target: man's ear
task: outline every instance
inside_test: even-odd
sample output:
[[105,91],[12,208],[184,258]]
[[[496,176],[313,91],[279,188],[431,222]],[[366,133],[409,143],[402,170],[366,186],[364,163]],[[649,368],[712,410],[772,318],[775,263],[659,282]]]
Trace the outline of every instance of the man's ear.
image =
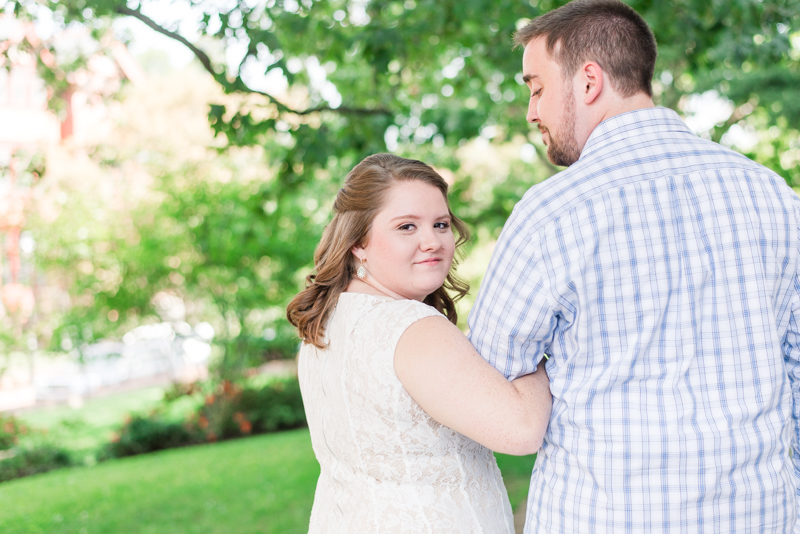
[[581,92],[584,104],[588,105],[593,103],[600,95],[604,86],[605,77],[604,72],[600,66],[594,62],[585,63],[580,72],[580,77],[583,86]]

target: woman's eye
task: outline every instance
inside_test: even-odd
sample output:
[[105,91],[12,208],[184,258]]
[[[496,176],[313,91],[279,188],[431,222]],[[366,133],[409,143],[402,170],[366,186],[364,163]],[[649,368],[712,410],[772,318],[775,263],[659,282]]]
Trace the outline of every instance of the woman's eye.
[[539,96],[542,90],[541,88],[531,93],[531,98],[538,96]]
[[404,230],[410,230],[414,228],[414,224],[412,223],[409,223],[402,225],[397,229]]
[[435,228],[442,229],[446,229],[450,227],[450,223],[446,222],[439,222],[434,225]]

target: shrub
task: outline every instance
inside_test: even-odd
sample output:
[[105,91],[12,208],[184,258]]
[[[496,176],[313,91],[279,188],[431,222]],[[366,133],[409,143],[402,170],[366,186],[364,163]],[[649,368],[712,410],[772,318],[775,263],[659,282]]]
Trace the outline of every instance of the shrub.
[[197,412],[191,415],[187,423],[192,428],[200,435],[204,441],[213,442],[249,434],[251,430],[251,424],[242,417],[238,410],[239,400],[243,389],[224,379],[212,394],[206,395],[204,404],[199,408]]
[[104,447],[98,454],[98,460],[129,456],[189,445],[200,441],[182,424],[163,420],[157,413],[149,416],[139,415],[133,416],[125,423],[113,440]]
[[181,398],[194,395],[202,390],[201,386],[199,382],[186,383],[174,382],[169,389],[165,390],[163,396],[163,402],[168,403],[173,402]]
[[206,441],[212,441],[299,427],[305,425],[306,421],[298,379],[288,379],[276,380],[260,388],[242,388],[228,381],[223,381],[215,394],[207,395],[205,404],[190,421],[205,437]]
[[253,433],[260,433],[300,427],[306,425],[306,418],[298,380],[294,379],[276,381],[260,389],[245,389],[242,393],[239,408],[253,424]]
[[21,423],[18,419],[13,416],[0,414],[0,450],[5,450],[9,449],[18,443],[19,436],[27,433],[28,431],[27,427]]
[[43,445],[32,449],[20,450],[12,457],[0,460],[0,482],[44,472],[74,465],[73,459],[65,449],[50,445]]
[[164,414],[169,404],[181,398],[203,392],[200,386],[173,388],[166,397],[162,408],[148,415],[137,415],[130,418],[122,427],[112,442],[103,447],[98,454],[98,460],[134,455],[204,442],[212,442],[254,434],[294,428],[305,425],[306,421],[298,379],[275,380],[262,387],[242,387],[229,381],[222,381],[205,396],[205,402],[183,424],[169,420]]

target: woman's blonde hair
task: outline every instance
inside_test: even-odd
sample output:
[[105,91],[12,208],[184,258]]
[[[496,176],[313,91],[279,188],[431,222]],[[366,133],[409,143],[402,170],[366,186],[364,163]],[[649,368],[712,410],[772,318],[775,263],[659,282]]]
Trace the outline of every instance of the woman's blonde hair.
[[[397,182],[417,180],[439,189],[447,203],[452,227],[455,231],[457,248],[468,240],[470,234],[465,224],[450,211],[448,199],[448,186],[444,179],[429,166],[419,161],[406,159],[390,154],[376,154],[366,158],[352,169],[346,178],[344,186],[338,193],[333,206],[334,218],[325,229],[314,256],[315,272],[306,277],[305,289],[295,296],[287,308],[287,318],[297,329],[302,341],[324,349],[325,325],[337,303],[339,295],[346,289],[356,273],[356,260],[350,249],[357,245],[364,244],[375,216],[383,207],[385,194]],[[456,302],[468,293],[469,285],[454,274],[457,262],[455,257],[452,267],[442,286],[426,297],[424,302],[441,312],[453,323],[457,322]]]

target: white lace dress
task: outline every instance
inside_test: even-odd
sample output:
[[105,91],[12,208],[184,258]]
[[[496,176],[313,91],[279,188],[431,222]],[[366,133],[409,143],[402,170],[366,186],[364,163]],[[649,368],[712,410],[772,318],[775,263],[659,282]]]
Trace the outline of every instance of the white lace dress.
[[431,419],[405,390],[394,372],[393,359],[396,346],[403,332],[418,319],[439,314],[435,309],[413,300],[398,301],[363,294],[342,293],[325,333],[330,346],[324,351],[304,343],[299,354],[299,377],[314,451],[321,467],[310,522],[309,534],[447,533],[514,533],[511,509],[502,478],[491,451],[479,444]]

